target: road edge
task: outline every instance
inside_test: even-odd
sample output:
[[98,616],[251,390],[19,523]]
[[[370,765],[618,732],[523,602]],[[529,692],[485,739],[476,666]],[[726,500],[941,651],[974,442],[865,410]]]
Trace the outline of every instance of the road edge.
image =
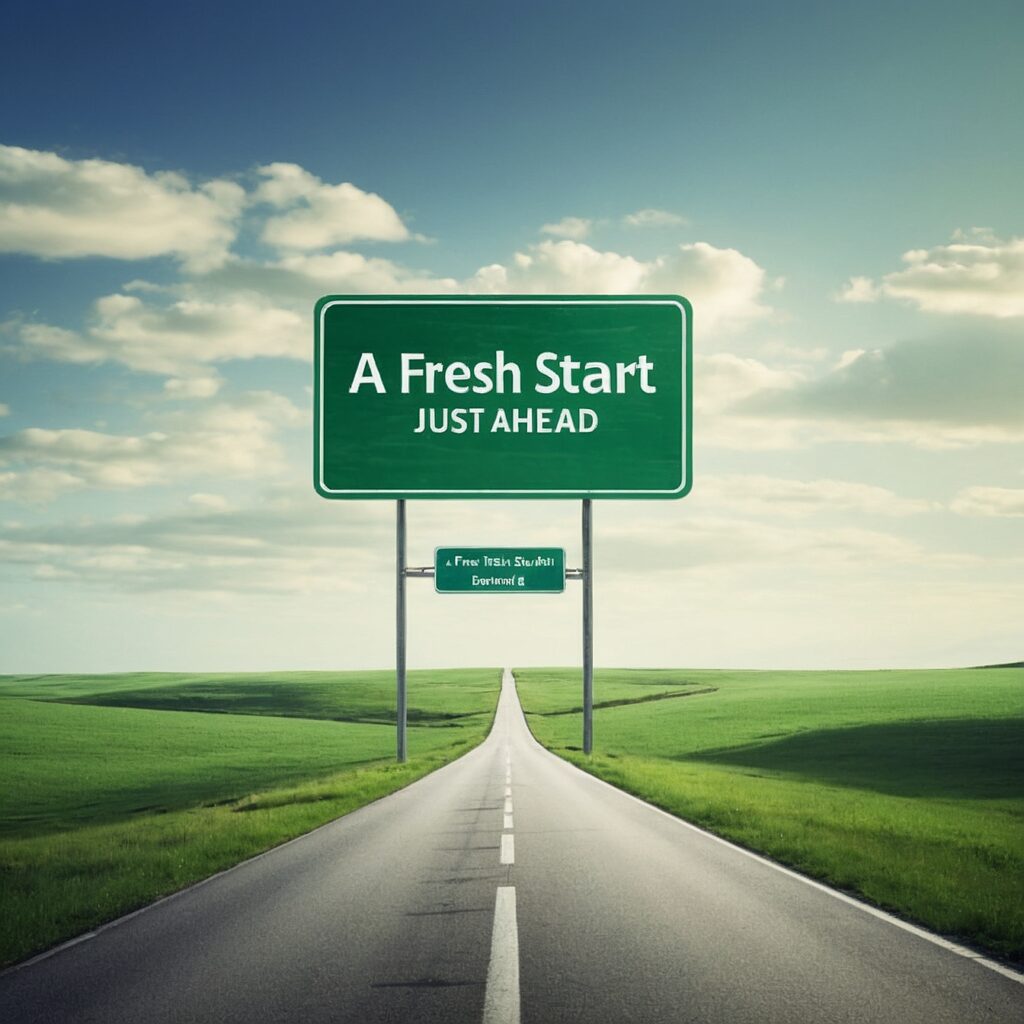
[[220,878],[305,839],[344,820],[349,820],[361,812],[410,789],[479,751],[492,735],[497,706],[496,702],[489,729],[480,742],[453,760],[443,764],[401,787],[337,816],[305,832],[272,846],[175,891],[63,941],[28,958],[0,969],[0,979],[13,974],[94,938],[103,933],[173,900],[184,897],[196,890]]
[[[769,858],[765,855],[731,841],[643,799],[621,788],[561,757],[542,744],[533,733],[515,687],[516,700],[531,740],[543,753],[601,785],[655,812],[680,826],[690,830],[787,875],[828,895],[948,951],[978,964],[1019,984],[1024,985],[1024,972],[991,958],[988,954],[951,940],[922,926],[913,923]],[[512,675],[515,686],[515,671]]]

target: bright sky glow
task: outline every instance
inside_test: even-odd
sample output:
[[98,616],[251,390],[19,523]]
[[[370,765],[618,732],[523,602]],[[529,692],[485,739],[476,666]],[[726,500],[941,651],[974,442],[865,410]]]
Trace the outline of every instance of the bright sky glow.
[[[1024,8],[1019,4],[586,4],[492,4],[178,5],[158,22],[144,4],[24,4],[6,17],[0,124],[0,672],[388,667],[393,661],[393,503],[326,503],[311,487],[312,304],[323,293],[683,293],[695,306],[695,486],[681,502],[595,503],[597,665],[848,667],[966,665],[1024,659],[1024,206],[1021,202]],[[578,585],[563,596],[448,598],[410,582],[410,666],[579,663]],[[563,502],[415,502],[409,508],[411,563],[428,564],[436,545],[561,546],[579,563],[579,505]]]

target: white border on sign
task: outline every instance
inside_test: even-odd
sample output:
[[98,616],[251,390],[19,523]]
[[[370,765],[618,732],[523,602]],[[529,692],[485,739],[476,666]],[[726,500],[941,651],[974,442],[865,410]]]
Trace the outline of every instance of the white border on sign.
[[386,299],[334,299],[321,307],[319,328],[320,350],[318,408],[318,459],[319,489],[326,494],[351,495],[396,495],[400,497],[419,494],[464,496],[485,495],[578,495],[584,493],[588,495],[670,495],[678,493],[685,484],[685,472],[676,486],[670,489],[601,489],[589,490],[577,488],[551,489],[468,488],[464,489],[424,488],[417,489],[399,488],[375,489],[330,488],[324,482],[324,353],[325,349],[324,322],[327,310],[336,305],[469,305],[477,306],[498,305],[589,305],[607,305],[611,306],[634,305],[675,306],[681,313],[681,340],[683,355],[681,363],[681,396],[683,407],[681,422],[681,453],[684,460],[687,454],[687,391],[686,310],[682,303],[669,299],[592,300],[574,299],[484,299],[408,298],[397,297]]

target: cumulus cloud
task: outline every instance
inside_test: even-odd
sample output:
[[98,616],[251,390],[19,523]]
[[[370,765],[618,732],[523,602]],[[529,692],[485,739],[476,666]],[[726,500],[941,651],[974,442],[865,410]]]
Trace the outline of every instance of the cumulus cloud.
[[591,219],[576,217],[566,217],[557,222],[544,224],[540,229],[542,233],[562,238],[581,240],[589,234],[593,223]]
[[678,247],[668,254],[645,262],[627,254],[599,250],[579,241],[551,239],[516,254],[508,262],[486,265],[467,278],[445,277],[407,267],[390,260],[343,250],[326,253],[291,253],[269,263],[235,260],[205,277],[203,283],[227,293],[261,295],[283,304],[310,304],[325,292],[378,293],[588,294],[681,293],[692,301],[700,331],[743,323],[771,312],[761,299],[768,283],[765,271],[751,259],[734,249],[722,249],[703,242]]
[[599,251],[583,243],[564,240],[542,242],[526,252],[517,253],[509,266],[495,264],[480,268],[470,283],[474,290],[487,293],[628,293],[644,290],[643,285],[650,272],[650,266],[631,256]]
[[680,215],[665,210],[654,208],[645,208],[623,216],[623,224],[628,227],[641,228],[652,228],[682,226],[688,223],[686,219]]
[[197,492],[189,496],[188,500],[188,504],[207,509],[224,510],[228,508],[230,503],[226,497],[222,495],[203,492]]
[[[80,476],[66,471],[46,468],[28,468],[16,472],[0,470],[0,500],[5,501],[32,503],[41,503],[50,501],[59,494],[81,489],[85,484]],[[3,457],[0,453],[0,465],[3,465]],[[5,439],[0,438],[0,444]]]
[[216,394],[222,381],[208,369],[213,364],[264,357],[309,361],[312,356],[311,309],[317,298],[329,292],[362,294],[453,293],[464,289],[460,281],[406,268],[389,260],[343,251],[324,254],[295,253],[268,264],[233,259],[213,271],[172,287],[151,288],[145,281],[132,282],[130,288],[94,302],[81,331],[15,317],[0,325],[0,335],[9,339],[6,348],[19,356],[82,364],[117,363],[139,371],[169,375],[164,391],[174,398],[206,398]]
[[775,393],[793,388],[804,379],[796,371],[776,369],[754,358],[740,356],[730,353],[714,353],[710,355],[695,357],[695,383],[699,378],[699,388],[695,386],[695,400],[699,410],[707,413],[720,412],[735,408],[745,400],[763,393]]
[[212,363],[259,357],[311,358],[309,318],[293,310],[271,306],[253,296],[220,302],[188,298],[161,304],[149,303],[137,296],[118,293],[96,300],[84,332],[77,332],[46,324],[18,322],[5,324],[6,333],[13,334],[20,344],[18,350],[24,355],[82,364],[116,362],[137,370],[183,378],[201,377],[206,383],[170,384],[168,390],[186,398],[215,393],[210,375],[202,368]]
[[[344,589],[346,579],[371,577],[379,568],[379,555],[394,534],[391,510],[371,503],[348,509],[344,518],[316,496],[297,498],[270,494],[248,508],[231,508],[210,500],[213,495],[197,494],[186,511],[122,521],[115,519],[33,526],[10,524],[0,527],[0,563],[19,568],[41,581],[72,581],[124,591],[176,591],[218,593],[297,593]],[[335,567],[344,563],[348,572],[339,577]]]
[[733,512],[769,517],[801,518],[824,512],[840,511],[891,517],[904,517],[929,511],[936,506],[931,502],[899,496],[889,489],[853,481],[826,479],[799,480],[778,478],[755,474],[704,476],[700,482],[699,500]]
[[951,504],[951,508],[955,513],[966,516],[995,517],[1024,517],[1024,489],[987,486],[975,486],[961,490],[955,497]]
[[753,358],[728,353],[698,354],[693,369],[696,428],[704,445],[745,451],[794,449],[822,443],[905,444],[920,448],[942,450],[1024,441],[1024,405],[1019,398],[1019,383],[1024,377],[1024,350],[1012,332],[991,324],[985,330],[975,329],[969,337],[951,335],[899,342],[884,349],[846,351],[829,371],[814,374],[810,362],[779,369]]
[[258,172],[264,179],[253,198],[285,212],[268,217],[261,235],[265,242],[280,249],[304,251],[325,249],[359,240],[380,241],[404,241],[410,237],[409,231],[393,207],[377,194],[363,191],[351,183],[328,184],[296,164],[274,163],[259,168]]
[[745,412],[745,403],[757,397],[786,392],[806,380],[802,372],[791,368],[781,369],[770,366],[760,360],[731,353],[713,353],[709,355],[697,354],[694,359],[694,403],[695,429],[704,445],[744,451],[780,450],[800,445],[800,427],[797,422],[779,415],[766,416],[758,412]]
[[130,489],[207,476],[242,479],[263,478],[284,470],[285,462],[276,438],[279,429],[306,424],[307,416],[284,397],[267,392],[253,392],[233,401],[211,404],[196,412],[165,414],[154,425],[160,428],[138,435],[110,434],[91,430],[28,428],[0,438],[0,498],[17,501],[47,501],[65,492],[86,489]]
[[453,277],[441,277],[427,271],[408,267],[386,258],[372,257],[346,250],[338,250],[328,253],[292,253],[268,262],[235,259],[200,279],[192,279],[182,291],[190,296],[220,302],[227,298],[249,302],[258,301],[299,311],[306,323],[315,300],[327,293],[358,294],[417,294],[450,293],[467,290],[464,283]]
[[136,166],[98,159],[68,160],[53,153],[0,145],[0,251],[27,254],[50,259],[97,256],[121,259],[141,259],[169,254],[182,260],[191,269],[204,269],[222,263],[234,239],[245,200],[244,190],[233,182],[215,179],[195,187],[181,174],[170,172],[149,173]]
[[[101,520],[0,526],[0,561],[44,580],[70,580],[119,590],[266,593],[318,592],[379,575],[381,554],[393,545],[393,511],[384,502],[351,504],[340,519],[333,507],[312,495],[276,492],[234,508],[205,493],[193,495],[186,510],[125,520]],[[935,552],[916,540],[864,527],[832,527],[785,521],[768,522],[740,515],[679,517],[677,509],[649,507],[640,521],[628,502],[609,504],[602,516],[602,571],[610,578],[652,577],[705,571],[807,568],[844,572],[913,564],[959,564],[964,559]],[[453,513],[452,507],[425,502],[415,518],[424,538],[451,524],[453,514],[464,520],[468,541],[483,543],[512,529],[540,544],[563,543],[567,523],[557,526],[562,510],[520,506],[518,511],[484,502]],[[339,576],[335,566],[344,564],[347,571]]]
[[486,293],[593,293],[616,294],[643,293],[681,293],[693,302],[695,320],[701,330],[710,330],[728,324],[747,321],[766,315],[770,310],[761,302],[766,283],[766,272],[752,259],[734,249],[721,249],[704,242],[681,245],[665,256],[648,261],[610,251],[599,251],[579,241],[546,241],[517,254],[509,265],[495,264],[481,268],[468,283],[469,290]]
[[174,398],[193,399],[210,398],[217,394],[223,382],[218,376],[214,375],[185,378],[171,378],[164,382],[164,390],[167,395]]
[[272,272],[280,271],[292,276],[294,280],[312,285],[318,296],[326,290],[367,294],[453,292],[459,290],[459,282],[455,278],[435,276],[425,271],[408,268],[384,258],[370,257],[347,251],[337,251],[327,254],[297,254],[285,257],[268,267]]
[[750,400],[747,410],[870,421],[911,420],[951,423],[1024,427],[1024,404],[1021,400],[1020,382],[1024,379],[1024,347],[1010,332],[974,331],[971,336],[949,335],[922,340],[902,341],[886,348],[850,352],[833,371],[790,390]]
[[[742,386],[736,389],[737,400],[717,407],[717,423],[726,427],[721,442],[734,448],[753,428],[765,431],[762,439],[750,438],[754,447],[793,447],[829,441],[876,443],[903,443],[936,450],[1024,441],[1024,405],[1019,398],[1019,383],[1024,377],[1024,351],[1014,333],[992,324],[982,330],[977,328],[968,335],[949,335],[899,342],[886,348],[847,351],[830,371],[813,377],[801,372],[771,382],[762,372],[763,385],[744,394]],[[736,375],[744,364],[719,367]]]
[[707,513],[700,481],[688,500],[696,505],[687,516],[658,509],[646,510],[641,520],[633,513],[616,515],[610,511],[602,516],[602,572],[646,577],[666,572],[681,580],[681,575],[731,567],[748,571],[774,566],[787,575],[805,571],[852,570],[860,572],[870,566],[887,571],[898,565],[956,566],[972,560],[970,556],[938,551],[914,537],[860,525],[807,523],[803,514],[766,517],[745,514],[756,509]]
[[880,294],[879,289],[870,278],[862,276],[856,276],[851,278],[836,296],[838,301],[849,303],[868,303],[875,302]]
[[951,243],[927,249],[912,250],[903,254],[903,268],[886,275],[877,283],[866,277],[853,277],[838,295],[839,300],[856,302],[873,301],[881,295],[910,302],[923,311],[941,314],[962,314],[1006,319],[1024,316],[1024,238],[998,239],[987,227],[966,232],[958,231]]

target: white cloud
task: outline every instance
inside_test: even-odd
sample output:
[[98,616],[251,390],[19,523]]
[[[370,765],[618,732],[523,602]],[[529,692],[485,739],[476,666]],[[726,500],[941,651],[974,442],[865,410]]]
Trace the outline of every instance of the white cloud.
[[880,293],[879,289],[870,278],[862,276],[855,276],[850,278],[848,282],[836,296],[837,301],[851,303],[871,303],[878,300]]
[[878,284],[865,277],[853,277],[840,296],[844,301],[871,301],[881,295],[910,302],[923,311],[941,314],[963,314],[1004,319],[1024,316],[1024,238],[997,239],[988,228],[974,229],[969,233],[958,232],[950,244],[908,251],[903,256],[904,268],[885,275]]
[[10,410],[9,406],[5,403],[0,402],[0,417],[4,417],[10,414]]
[[[340,518],[335,507],[313,495],[287,490],[235,507],[220,503],[217,495],[193,494],[187,510],[126,521],[98,520],[0,527],[0,561],[52,579],[70,579],[120,590],[186,590],[195,592],[278,593],[330,591],[380,577],[382,555],[393,542],[393,512],[386,503],[351,503]],[[802,570],[870,573],[910,564],[960,565],[964,557],[937,553],[915,539],[859,527],[810,525],[785,520],[772,522],[739,515],[679,515],[678,508],[646,506],[639,520],[632,502],[609,502],[601,515],[601,572],[606,579],[628,579],[641,575],[665,601],[663,580],[669,579],[673,592],[694,573],[784,568],[787,574]],[[461,503],[458,509],[426,501],[415,517],[414,548],[429,552],[429,540],[457,520],[467,542],[484,542],[513,530],[528,543],[564,545],[567,529],[577,526],[574,509],[505,503]],[[347,568],[342,575],[330,569],[340,564]]]
[[933,503],[917,499],[904,498],[885,488],[852,481],[829,479],[798,480],[778,478],[754,474],[719,475],[701,477],[697,498],[702,504],[709,503],[715,507],[756,516],[798,518],[825,512],[856,512],[861,514],[903,517],[929,511],[935,507]]
[[360,240],[383,241],[402,241],[410,238],[410,233],[393,207],[377,194],[363,191],[351,183],[327,184],[296,164],[275,163],[258,168],[264,180],[255,193],[254,199],[287,212],[267,218],[261,237],[269,244],[285,250],[319,250]]
[[540,229],[542,233],[562,238],[581,240],[589,234],[593,223],[591,219],[576,217],[566,217],[557,222],[544,224]]
[[643,228],[652,228],[682,226],[688,223],[686,219],[680,215],[665,210],[654,208],[645,208],[623,216],[623,224],[628,227]]
[[953,242],[969,242],[976,243],[999,244],[999,239],[993,229],[989,227],[974,226],[966,230],[959,228],[955,229],[952,235]]
[[695,427],[702,444],[736,450],[751,451],[786,449],[799,445],[799,425],[781,417],[770,417],[743,412],[744,402],[759,396],[781,394],[800,384],[805,378],[801,372],[791,369],[776,369],[756,359],[728,353],[715,353],[706,356],[696,355],[694,361],[694,385]]
[[267,478],[287,468],[275,436],[280,428],[304,424],[308,416],[283,397],[266,392],[253,392],[233,401],[213,404],[194,412],[165,414],[156,421],[157,430],[137,435],[118,435],[89,430],[28,428],[0,438],[0,496],[11,501],[48,501],[62,493],[86,488],[129,489],[164,484],[197,477]]
[[[31,503],[40,503],[50,501],[59,494],[81,489],[86,484],[81,476],[66,471],[47,468],[29,469],[17,471],[0,471],[0,500]],[[0,465],[3,465],[3,456],[0,450]],[[0,438],[0,444],[6,439]]]
[[165,381],[164,390],[170,397],[188,399],[200,399],[212,397],[218,393],[223,382],[218,376],[213,375],[184,378],[171,378]]
[[480,269],[468,283],[469,290],[487,293],[525,293],[610,294],[655,293],[682,294],[692,302],[697,331],[709,331],[728,324],[740,323],[766,315],[770,311],[760,301],[766,285],[766,272],[751,259],[734,249],[721,249],[704,242],[681,245],[667,255],[647,261],[609,251],[599,251],[583,243],[567,240],[543,242],[517,254],[509,266],[495,264]]
[[568,240],[548,240],[514,255],[507,265],[495,263],[462,280],[404,266],[390,260],[342,250],[326,253],[292,252],[268,264],[235,258],[169,287],[135,279],[120,292],[97,299],[80,330],[15,317],[0,327],[16,344],[7,346],[21,356],[84,364],[115,362],[140,371],[171,376],[165,391],[175,397],[213,397],[220,383],[209,365],[239,359],[274,357],[309,361],[311,354],[310,308],[319,296],[329,292],[374,293],[593,293],[620,294],[682,293],[693,302],[699,336],[720,328],[739,325],[770,312],[761,300],[766,284],[764,270],[742,253],[701,242],[677,247],[667,255],[647,261]]
[[[307,360],[311,358],[309,318],[289,309],[271,306],[252,296],[219,303],[189,297],[163,305],[148,304],[136,295],[114,294],[96,300],[85,332],[79,333],[45,324],[8,322],[4,327],[20,341],[22,354],[75,363],[118,362],[133,369],[181,378],[203,377],[207,384],[190,383],[194,398],[204,387],[212,395],[210,374],[201,372],[205,365],[235,359],[279,357]],[[185,383],[170,386],[185,397]]]
[[[379,553],[393,535],[392,510],[372,503],[348,508],[341,518],[333,507],[311,493],[302,497],[269,495],[250,507],[233,509],[216,501],[217,495],[194,494],[188,510],[169,515],[138,517],[130,523],[113,521],[64,522],[59,526],[9,526],[0,528],[0,562],[26,570],[39,580],[74,581],[125,591],[177,591],[242,594],[335,591],[353,586],[347,580],[371,578],[379,568]],[[333,570],[337,565],[346,565],[344,575]]]
[[20,343],[20,347],[7,346],[24,357],[39,356],[62,362],[87,363],[100,361],[92,348],[83,343],[81,336],[76,332],[47,324],[10,320],[0,325],[0,329],[5,334],[15,337]]
[[964,489],[957,494],[951,504],[951,508],[955,513],[966,516],[997,517],[1024,517],[1024,489],[986,486],[975,486]]
[[804,378],[793,371],[775,369],[756,359],[728,353],[714,353],[695,358],[695,402],[698,410],[708,413],[728,410],[754,395],[792,388]]
[[429,272],[408,268],[389,260],[343,250],[319,254],[294,253],[268,264],[235,260],[204,278],[203,284],[224,294],[268,297],[282,304],[309,307],[316,298],[327,292],[378,293],[577,293],[582,294],[681,293],[693,302],[697,329],[702,332],[764,316],[771,311],[761,302],[767,284],[765,271],[750,258],[732,249],[721,249],[703,242],[678,247],[667,255],[647,261],[570,240],[547,240],[514,255],[510,261],[481,267],[470,278],[439,277]]
[[835,370],[841,370],[851,365],[867,353],[865,349],[854,349],[844,351],[841,355],[835,366]]
[[695,357],[694,388],[696,427],[703,445],[746,451],[796,449],[826,443],[903,444],[936,451],[1024,442],[1024,404],[1020,402],[1019,381],[1024,379],[1024,351],[1012,331],[990,324],[982,331],[976,327],[969,336],[951,335],[897,343],[885,349],[847,351],[829,371],[814,376],[808,363],[778,369],[753,358],[721,353]]
[[346,251],[337,251],[326,254],[296,254],[285,257],[268,267],[271,273],[281,271],[314,290],[317,298],[327,290],[345,293],[425,293],[454,292],[459,290],[459,282],[453,278],[436,277],[428,272],[408,268],[389,260]]
[[828,358],[828,349],[821,345],[817,345],[813,348],[806,348],[801,345],[793,345],[778,338],[774,338],[769,341],[763,342],[758,348],[759,352],[772,358],[785,360],[786,366],[798,366],[803,367],[823,361]]
[[470,282],[472,290],[481,292],[570,293],[629,293],[643,290],[644,281],[650,267],[630,256],[598,251],[585,244],[568,240],[558,241],[545,241],[531,247],[528,253],[517,253],[510,266],[495,264],[479,269]]
[[[741,493],[719,478],[706,504],[703,492],[704,479],[699,477],[687,501],[692,507],[684,517],[671,508],[645,509],[642,517],[620,505],[601,514],[602,571],[642,577],[664,573],[681,580],[690,572],[734,567],[751,571],[774,565],[787,574],[843,569],[856,572],[887,571],[898,565],[956,566],[977,560],[972,556],[936,550],[915,537],[848,523],[849,515],[836,525],[806,522],[789,482],[754,477],[753,488],[762,487],[762,496],[789,490],[792,507],[785,515],[760,516],[756,501],[750,501],[745,509],[740,508]],[[846,511],[856,511],[866,495],[856,495],[840,481],[811,481],[812,501],[824,510],[829,484],[848,501]],[[718,515],[706,509],[731,489],[736,508]],[[865,499],[878,508],[877,495]],[[737,489],[745,486],[741,480],[736,481]]]
[[1024,429],[1024,404],[1021,400],[1020,382],[1024,379],[1024,349],[1013,332],[992,325],[963,334],[951,334],[899,342],[883,349],[857,350],[846,353],[835,370],[786,392],[750,400],[747,411],[858,421],[880,427],[889,421],[912,421],[952,424],[965,427],[992,426]]
[[[843,667],[978,663],[1019,642],[1020,562],[999,555],[981,559],[930,545],[914,522],[908,536],[857,526],[702,514],[696,489],[684,508],[677,503],[645,503],[641,517],[634,501],[600,503],[598,617],[620,627],[596,633],[601,664],[639,664]],[[199,504],[128,521],[96,518],[0,524],[0,575],[22,587],[13,596],[50,609],[80,604],[87,586],[113,626],[126,620],[157,642],[172,615],[190,638],[188,661],[173,662],[177,649],[152,645],[168,668],[287,665],[314,668],[338,663],[338,645],[314,646],[339,615],[359,634],[360,644],[340,651],[348,668],[388,664],[394,512],[388,503],[347,503],[342,517],[336,505],[290,488],[225,509]],[[461,604],[458,614],[426,584],[410,587],[410,648],[423,666],[480,663],[500,654],[520,664],[571,664],[578,627],[578,591],[529,603],[513,597]],[[578,507],[570,502],[421,502],[410,520],[410,559],[426,565],[438,534],[456,527],[467,542],[488,544],[513,530],[521,543],[566,546],[569,564],[578,565]],[[110,670],[109,651],[101,646],[93,656],[74,647],[96,671]],[[49,655],[33,671],[53,669]],[[679,608],[689,609],[681,628]]]
[[202,508],[217,510],[225,510],[230,506],[227,498],[222,495],[202,492],[198,492],[189,496],[188,500],[189,504]]
[[236,183],[217,179],[194,188],[184,176],[169,171],[150,174],[136,166],[97,159],[67,160],[53,153],[0,145],[0,251],[28,254],[51,259],[96,256],[135,260],[168,254],[184,261],[190,269],[204,269],[222,263],[234,239],[246,195]]

